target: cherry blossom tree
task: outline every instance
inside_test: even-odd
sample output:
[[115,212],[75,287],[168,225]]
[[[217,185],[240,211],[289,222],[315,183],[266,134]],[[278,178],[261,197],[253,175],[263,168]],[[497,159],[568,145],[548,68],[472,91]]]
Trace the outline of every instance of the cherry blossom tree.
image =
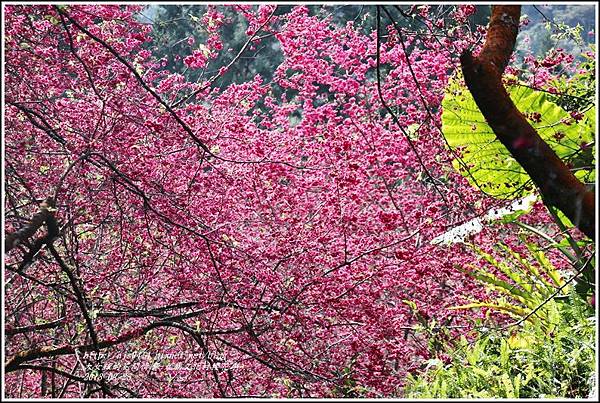
[[[469,297],[484,296],[484,290],[455,268],[474,257],[458,243],[449,247],[430,242],[441,234],[507,203],[482,194],[454,169],[441,129],[441,100],[464,50],[479,51],[486,27],[468,25],[475,6],[455,6],[444,16],[432,6],[371,8],[377,27],[365,33],[355,20],[336,26],[328,16],[314,16],[301,4],[282,14],[276,5],[231,5],[248,21],[247,40],[241,49],[224,49],[218,32],[226,21],[216,5],[200,16],[210,37],[204,44],[189,40],[190,52],[180,63],[199,72],[197,82],[165,69],[167,60],[154,57],[152,26],[137,19],[141,5],[5,5],[5,49],[5,388],[9,397],[288,397],[399,396],[407,373],[420,370],[424,360],[436,354],[426,334],[415,332],[415,325],[445,327],[453,334],[464,333],[467,313],[445,310]],[[220,78],[239,64],[246,49],[258,46],[266,35],[275,37],[284,57],[268,83],[259,75],[248,81],[221,86]],[[486,227],[473,236],[482,247],[514,236],[495,227]],[[210,67],[226,51],[235,55],[228,65],[215,70]],[[540,202],[530,216],[538,222],[551,222]],[[417,28],[399,26],[401,19],[411,19]]]

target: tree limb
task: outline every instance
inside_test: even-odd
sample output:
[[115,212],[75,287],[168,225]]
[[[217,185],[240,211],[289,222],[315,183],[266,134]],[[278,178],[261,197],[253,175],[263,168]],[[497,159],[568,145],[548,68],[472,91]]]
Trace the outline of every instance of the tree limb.
[[[54,199],[48,197],[40,206],[40,211],[33,216],[29,222],[29,223],[19,230],[11,233],[6,234],[4,246],[5,253],[7,253],[22,242],[32,237],[37,230],[45,223],[49,227],[53,226],[55,223],[54,219],[55,206]],[[52,232],[49,228],[49,234]]]
[[18,334],[34,332],[42,330],[54,328],[59,326],[65,323],[66,319],[67,318],[63,317],[56,320],[46,323],[33,325],[17,327],[9,327],[5,328],[5,336],[12,336]]
[[558,208],[588,237],[595,240],[595,197],[593,191],[589,191],[581,181],[577,179],[565,164],[539,135],[513,103],[501,81],[502,75],[513,51],[517,36],[521,9],[520,6],[498,6],[492,6],[492,14],[485,44],[478,57],[473,57],[469,51],[465,51],[460,58],[466,84],[483,115],[499,140],[529,175],[538,188],[545,204]]
[[77,346],[65,345],[57,347],[51,346],[45,346],[31,349],[19,352],[12,356],[5,364],[5,373],[18,370],[22,363],[38,359],[74,354],[76,350],[84,352],[91,351],[96,351],[124,343],[142,336],[154,329],[162,327],[173,327],[181,330],[189,334],[200,336],[212,336],[228,334],[242,333],[248,330],[244,327],[218,330],[208,331],[198,331],[182,323],[177,322],[169,319],[170,320],[162,320],[151,323],[143,327],[126,332],[116,337],[110,337],[92,344],[85,344]]

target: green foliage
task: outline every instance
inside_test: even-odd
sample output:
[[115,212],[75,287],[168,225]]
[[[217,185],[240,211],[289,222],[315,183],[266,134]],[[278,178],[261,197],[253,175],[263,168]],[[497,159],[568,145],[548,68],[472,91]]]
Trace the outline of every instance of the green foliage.
[[578,73],[572,77],[562,76],[556,78],[550,82],[550,85],[557,90],[557,95],[550,95],[550,100],[568,111],[574,111],[581,112],[593,107],[594,103],[596,86],[595,81],[595,69],[596,65],[595,56],[596,54],[594,45],[590,45],[590,52],[582,53],[579,55],[584,61],[578,65]]
[[561,48],[570,53],[577,53],[581,48],[582,41],[586,45],[595,41],[594,36],[586,35],[590,31],[595,31],[596,22],[594,6],[590,4],[579,4],[559,5],[555,3],[550,5],[524,5],[522,9],[522,15],[527,16],[530,21],[528,25],[520,27],[519,38],[517,45],[517,52],[530,48],[531,52],[525,52],[543,57],[551,48]]
[[496,247],[501,257],[498,259],[494,256],[473,245],[472,247],[476,252],[487,264],[481,267],[470,265],[466,273],[498,295],[494,301],[477,301],[469,304],[453,307],[453,309],[487,308],[505,313],[517,320],[526,320],[539,326],[547,332],[551,332],[557,325],[560,320],[559,301],[569,290],[569,286],[541,249],[521,238],[523,242],[527,247],[529,254],[520,253],[501,243]]
[[404,397],[411,398],[545,398],[558,397],[577,398],[588,397],[590,388],[589,379],[595,368],[595,354],[594,350],[595,324],[587,317],[590,313],[585,303],[577,298],[573,298],[569,303],[560,304],[560,323],[550,335],[538,326],[529,323],[507,335],[493,331],[485,332],[481,331],[473,342],[463,336],[457,346],[453,351],[451,363],[444,365],[439,359],[436,366],[417,376],[409,375],[405,389]]
[[556,237],[552,237],[542,230],[524,223],[516,219],[512,222],[523,230],[522,234],[533,234],[548,242],[545,247],[555,249],[564,255],[568,260],[573,268],[580,273],[575,280],[575,291],[583,298],[589,297],[595,285],[595,261],[589,251],[594,249],[594,242],[588,238],[578,239],[573,236],[570,229],[573,225],[559,210],[549,205],[548,210],[561,232]]
[[578,23],[575,25],[568,24],[563,22],[550,21],[546,21],[545,26],[548,31],[552,33],[550,37],[553,41],[557,42],[563,40],[572,40],[576,44],[583,47],[583,38],[582,40],[583,26]]
[[591,374],[595,371],[595,353],[594,349],[595,329],[593,314],[589,306],[575,294],[570,293],[567,300],[553,300],[552,331],[543,320],[529,321],[504,331],[498,331],[482,327],[478,328],[475,338],[470,340],[464,336],[450,348],[451,362],[445,365],[440,359],[432,360],[426,371],[418,375],[409,375],[405,386],[404,397],[411,398],[545,398],[556,397],[579,398],[589,396]]
[[480,319],[475,320],[474,335],[446,344],[445,349],[450,357],[446,364],[440,359],[431,360],[425,371],[418,375],[409,375],[405,388],[405,398],[527,398],[562,397],[575,398],[588,397],[590,388],[589,381],[595,369],[595,323],[593,308],[575,292],[575,288],[566,283],[541,248],[522,239],[527,248],[527,253],[520,253],[503,244],[499,244],[495,256],[472,246],[486,264],[483,268],[472,267],[468,273],[496,295],[491,302],[475,302],[454,309],[485,308],[509,314],[514,321],[507,325],[490,325],[483,327]]
[[[443,133],[451,149],[463,156],[453,161],[454,167],[474,185],[488,194],[498,198],[511,198],[521,197],[533,190],[529,176],[511,155],[504,145],[500,143],[482,115],[468,90],[457,75],[449,84],[442,104],[443,110],[442,119]],[[550,99],[557,99],[546,92],[535,90],[517,83],[506,87],[516,106],[527,118],[540,135],[558,155],[562,159],[573,166],[576,176],[590,182],[595,181],[595,173],[593,161],[593,151],[595,127],[595,107],[588,108],[582,119],[578,122],[564,109]]]

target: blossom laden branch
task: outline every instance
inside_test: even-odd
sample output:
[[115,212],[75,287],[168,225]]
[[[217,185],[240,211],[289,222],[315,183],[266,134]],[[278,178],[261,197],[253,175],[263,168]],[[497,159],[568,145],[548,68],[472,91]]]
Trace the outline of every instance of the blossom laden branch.
[[55,5],[55,10],[62,16],[66,18],[81,31],[87,35],[106,49],[121,63],[132,73],[140,85],[157,100],[158,103],[162,105],[183,129],[203,151],[212,156],[215,156],[213,154],[203,141],[198,138],[192,130],[171,107],[168,103],[163,100],[144,80],[136,69],[121,55],[111,46],[105,41],[92,33],[72,17],[59,7]]
[[171,105],[172,108],[175,108],[186,102],[205,90],[211,86],[216,80],[222,76],[221,71],[227,72],[241,57],[247,48],[257,39],[261,40],[268,36],[258,37],[259,32],[268,24],[274,15],[277,10],[277,6],[275,6],[273,10],[269,16],[265,21],[249,38],[245,43],[240,49],[234,58],[216,74],[211,77],[207,82],[207,83],[198,89]]

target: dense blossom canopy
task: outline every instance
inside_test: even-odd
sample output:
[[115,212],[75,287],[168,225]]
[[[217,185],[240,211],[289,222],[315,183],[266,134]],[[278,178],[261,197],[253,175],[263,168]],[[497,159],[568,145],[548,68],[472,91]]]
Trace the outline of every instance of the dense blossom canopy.
[[[431,243],[437,236],[509,203],[485,197],[454,170],[440,128],[441,101],[462,49],[479,47],[485,29],[466,24],[475,6],[457,6],[446,19],[435,17],[426,6],[410,10],[423,25],[415,32],[398,27],[383,13],[380,31],[362,29],[357,22],[337,25],[299,5],[280,15],[276,6],[228,6],[248,20],[248,44],[258,46],[265,35],[274,36],[284,57],[269,82],[260,77],[222,87],[219,79],[243,60],[215,70],[211,64],[226,51],[218,34],[226,21],[220,7],[209,7],[207,14],[197,16],[208,29],[208,40],[201,44],[189,37],[190,54],[178,62],[188,69],[204,70],[197,82],[165,69],[166,61],[153,56],[153,28],[135,17],[142,7],[110,5],[32,6],[5,6],[5,60],[6,232],[17,230],[37,212],[40,200],[54,197],[59,231],[52,245],[43,246],[34,257],[18,246],[6,255],[6,355],[14,360],[6,375],[7,396],[33,397],[46,393],[50,376],[63,397],[92,396],[190,397],[249,396],[345,396],[357,385],[364,396],[399,396],[406,373],[418,370],[433,353],[426,338],[410,330],[419,322],[466,325],[461,313],[444,309],[485,293],[455,268],[474,258],[458,244]],[[492,226],[474,235],[483,248],[505,236]],[[31,333],[15,330],[47,323],[57,323]],[[92,368],[105,377],[82,381]],[[553,66],[542,62],[536,83]],[[545,220],[539,202],[532,213]],[[51,376],[43,367],[60,370]]]

